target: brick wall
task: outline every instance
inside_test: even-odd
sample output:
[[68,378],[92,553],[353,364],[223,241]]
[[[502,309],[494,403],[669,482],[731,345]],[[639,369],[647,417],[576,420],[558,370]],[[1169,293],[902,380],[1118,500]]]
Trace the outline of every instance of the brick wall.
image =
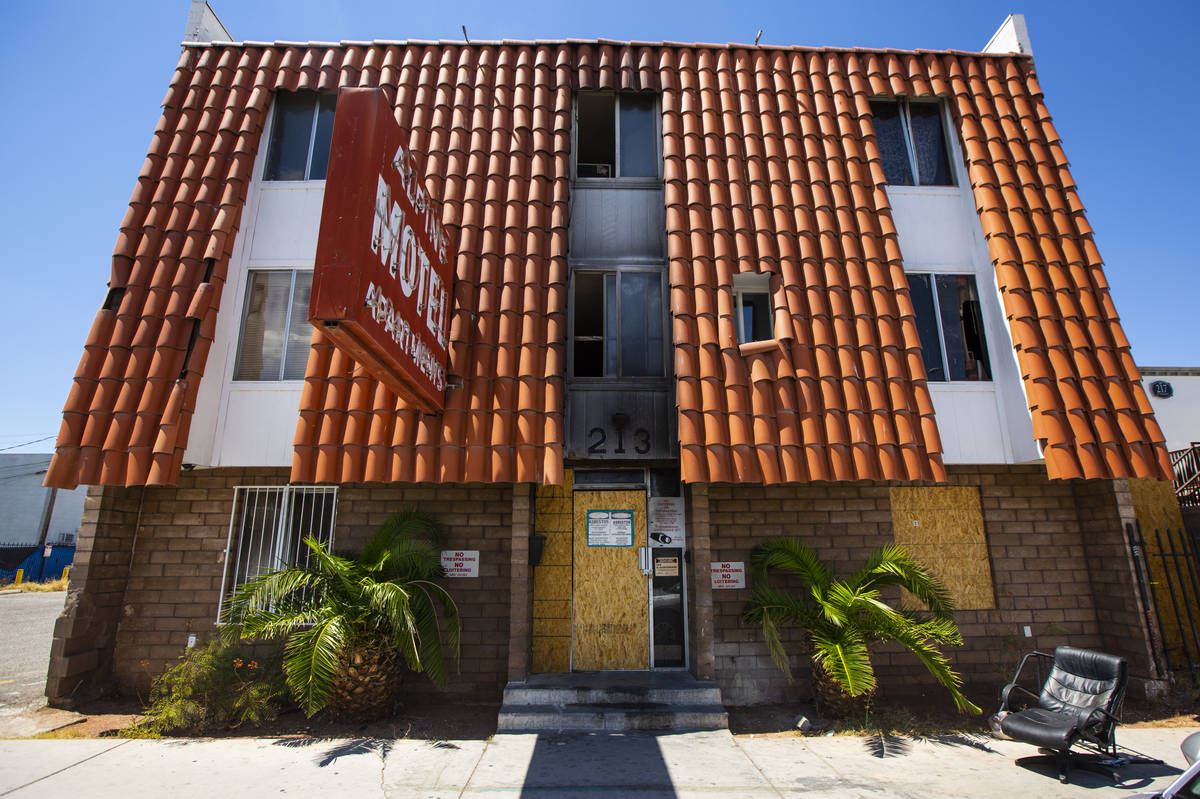
[[64,609],[55,626],[46,690],[51,705],[69,708],[74,702],[92,698],[110,690],[113,653],[120,623],[135,529],[143,494],[142,488],[88,488],[78,537],[76,555]]
[[[979,490],[996,595],[996,609],[959,612],[955,615],[966,644],[947,652],[976,703],[990,709],[1022,652],[1035,647],[1044,650],[1065,643],[1086,647],[1103,647],[1094,597],[1106,592],[1109,603],[1129,608],[1134,599],[1119,580],[1110,585],[1104,571],[1089,565],[1089,550],[1085,546],[1084,510],[1106,492],[1112,496],[1111,483],[1088,483],[1084,496],[1073,483],[1049,480],[1040,466],[958,466],[949,468],[949,483]],[[750,550],[764,538],[795,534],[811,546],[842,576],[859,566],[870,551],[893,539],[888,485],[882,484],[829,484],[775,487],[715,485],[708,490],[713,560],[749,561]],[[759,631],[742,625],[738,617],[749,590],[714,592],[716,674],[728,704],[754,703],[811,696],[806,663],[799,661],[801,633],[790,630],[786,637],[797,681],[789,686],[769,659]],[[911,654],[892,646],[879,646],[873,657],[883,692],[894,695],[926,694],[934,701],[949,701]],[[1085,532],[1098,542],[1108,528],[1099,518]],[[897,590],[884,597],[896,602]]]
[[1086,547],[1086,560],[1094,590],[1100,638],[1097,644],[1104,650],[1127,658],[1131,676],[1150,679],[1160,678],[1151,650],[1150,632],[1147,625],[1146,610],[1136,586],[1134,568],[1124,527],[1135,520],[1134,506],[1127,480],[1080,482],[1073,485],[1079,508],[1080,523],[1085,535]]
[[[151,680],[184,653],[189,634],[210,635],[216,620],[235,485],[285,485],[287,469],[215,469],[183,472],[178,487],[94,490],[89,498],[68,608],[57,629],[48,695],[68,698],[83,672],[98,689],[112,678],[119,689],[145,694]],[[509,657],[511,541],[514,504],[512,488],[476,485],[352,484],[340,487],[335,532],[335,549],[355,552],[390,513],[413,504],[435,513],[446,526],[450,548],[480,551],[479,578],[447,579],[444,584],[457,603],[462,621],[462,655],[459,673],[453,673],[448,692],[480,699],[497,700],[506,680]],[[423,676],[406,679],[405,689],[426,694],[432,687]]]

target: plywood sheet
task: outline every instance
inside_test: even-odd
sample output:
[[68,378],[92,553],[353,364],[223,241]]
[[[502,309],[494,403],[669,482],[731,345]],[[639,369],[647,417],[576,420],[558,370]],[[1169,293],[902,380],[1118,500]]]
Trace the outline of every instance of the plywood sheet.
[[570,636],[562,637],[537,637],[533,638],[532,655],[532,672],[537,673],[561,673],[570,671]]
[[[916,486],[890,488],[895,541],[947,586],[958,609],[995,609],[995,594],[978,489],[971,486]],[[902,596],[902,607],[913,610],[922,606],[906,591]]]
[[572,577],[571,494],[572,470],[566,470],[563,486],[541,485],[537,487],[535,502],[535,533],[546,537],[541,562],[534,570],[534,600],[533,604],[532,667],[533,673],[565,672],[570,670],[570,606]]
[[[572,669],[577,670],[644,669],[649,667],[648,589],[647,579],[638,567],[638,548],[646,545],[646,504],[644,490],[578,492],[574,493],[574,537],[573,652]],[[608,547],[587,546],[587,511],[592,510],[615,510],[632,510],[634,514],[632,546]]]

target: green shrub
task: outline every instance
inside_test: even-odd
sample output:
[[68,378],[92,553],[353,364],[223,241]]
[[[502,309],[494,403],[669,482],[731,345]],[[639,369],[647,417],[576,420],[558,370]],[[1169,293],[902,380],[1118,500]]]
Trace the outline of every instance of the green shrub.
[[285,685],[278,655],[259,661],[236,647],[215,639],[206,645],[188,650],[177,664],[153,681],[145,720],[130,730],[130,735],[141,737],[175,733],[197,734],[214,729],[234,728],[246,723],[258,724],[275,720],[281,709]]

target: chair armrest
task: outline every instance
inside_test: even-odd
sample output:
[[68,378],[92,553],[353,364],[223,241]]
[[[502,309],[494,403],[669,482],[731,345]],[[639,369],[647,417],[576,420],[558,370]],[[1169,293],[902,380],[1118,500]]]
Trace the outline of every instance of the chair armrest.
[[1107,726],[1111,729],[1117,725],[1119,721],[1112,713],[1101,707],[1096,707],[1080,718],[1080,728],[1081,733],[1086,735],[1089,731]]
[[1017,692],[1025,695],[1037,702],[1039,698],[1038,696],[1022,686],[1015,683],[1011,683],[1002,688],[1000,712],[1011,711],[1010,704],[1010,700],[1014,692]]

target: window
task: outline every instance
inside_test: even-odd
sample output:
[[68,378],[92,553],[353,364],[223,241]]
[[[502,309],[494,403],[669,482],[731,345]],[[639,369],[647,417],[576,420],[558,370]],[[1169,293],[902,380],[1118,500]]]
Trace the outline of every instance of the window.
[[664,372],[664,325],[662,271],[631,271],[606,272],[579,271],[574,274],[573,374],[577,377],[620,377],[662,376]]
[[774,338],[772,313],[769,289],[770,275],[764,274],[749,273],[735,275],[733,283],[735,310],[739,343],[769,340]]
[[289,565],[307,564],[310,551],[303,543],[304,538],[313,537],[328,548],[333,542],[337,487],[311,486],[276,486],[266,487],[236,486],[226,551],[221,601],[240,585],[266,572]]
[[245,301],[234,376],[234,380],[257,381],[299,380],[304,378],[312,329],[308,321],[308,308],[312,279],[311,270],[251,270],[248,275]]
[[874,130],[887,183],[891,185],[946,186],[955,185],[954,173],[950,166],[941,103],[934,101],[912,101],[900,99],[870,101]]
[[264,176],[265,181],[325,180],[328,162],[336,99],[336,94],[318,94],[314,92],[281,92],[276,93],[274,104],[275,108]]
[[630,177],[659,178],[660,170],[658,120],[656,96],[648,93],[597,93],[582,92],[578,95],[576,119],[577,178],[605,178]]
[[908,278],[928,381],[991,381],[989,360],[975,278],[971,275],[937,274],[909,274]]

